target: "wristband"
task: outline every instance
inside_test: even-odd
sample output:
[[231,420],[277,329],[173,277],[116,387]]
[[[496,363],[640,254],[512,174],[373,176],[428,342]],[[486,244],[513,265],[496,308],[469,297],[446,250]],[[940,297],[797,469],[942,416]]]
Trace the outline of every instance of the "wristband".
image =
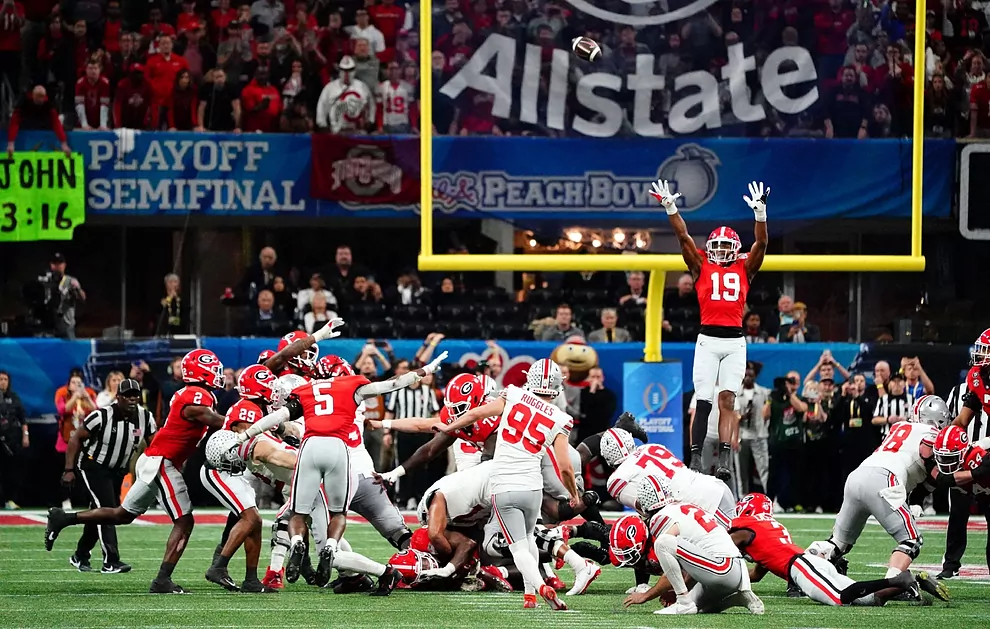
[[382,420],[382,427],[386,430],[391,430],[392,426],[393,420],[389,419],[384,419],[386,420]]
[[676,204],[671,204],[671,206],[670,207],[664,206],[666,212],[668,216],[672,216],[678,213],[678,208],[677,210]]
[[328,339],[331,332],[328,326],[324,326],[319,329],[312,334],[312,336],[316,342],[319,342]]
[[70,469],[64,469],[63,474],[68,473],[74,473],[74,468]]
[[761,222],[765,223],[767,220],[766,210],[765,208],[761,210],[754,210],[755,218],[756,222]]
[[403,465],[399,465],[399,466],[393,469],[392,473],[395,478],[400,478],[405,475],[405,469]]

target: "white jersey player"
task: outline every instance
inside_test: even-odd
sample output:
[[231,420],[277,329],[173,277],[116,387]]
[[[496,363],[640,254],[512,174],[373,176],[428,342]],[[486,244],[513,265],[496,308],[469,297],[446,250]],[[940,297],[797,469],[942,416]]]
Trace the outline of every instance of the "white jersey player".
[[482,461],[483,450],[476,445],[462,439],[457,439],[451,449],[454,456],[456,470],[459,472],[478,466]]
[[890,578],[907,569],[920,552],[923,540],[914,516],[909,509],[908,498],[913,490],[926,478],[926,461],[932,458],[934,443],[939,430],[933,425],[907,420],[893,425],[879,447],[846,478],[842,504],[834,524],[832,535],[827,541],[813,542],[807,551],[833,561],[849,552],[858,539],[868,518],[872,515],[895,541],[897,545],[891,555],[886,577]]
[[374,98],[370,87],[353,75],[357,65],[351,56],[343,56],[338,65],[338,78],[327,84],[322,91],[317,104],[316,124],[321,128],[328,129],[333,133],[363,131],[371,120],[374,112]]
[[[673,502],[669,482],[664,476],[648,476],[641,482],[638,500],[641,512],[649,519],[649,526],[656,556],[677,597],[676,603],[654,613],[660,614],[679,614],[716,613],[733,606],[746,606],[753,614],[762,614],[764,610],[763,602],[751,591],[748,569],[740,552],[725,529],[721,528],[713,516],[696,505]],[[695,581],[696,585],[689,591],[683,578],[682,571]]]
[[545,451],[551,451],[573,506],[580,503],[574,472],[568,453],[568,437],[573,427],[573,419],[551,403],[562,392],[563,380],[559,366],[549,359],[540,359],[529,368],[525,388],[510,386],[501,393],[499,399],[469,411],[451,424],[438,424],[437,429],[449,434],[461,428],[497,414],[501,415],[493,460],[491,481],[492,501],[492,516],[485,530],[485,545],[490,544],[500,532],[507,543],[515,565],[524,578],[525,592],[524,607],[535,607],[537,591],[553,609],[567,609],[554,590],[545,584],[539,570],[538,553],[534,531],[542,506],[543,477],[541,473],[541,458]]
[[602,456],[615,470],[608,480],[607,491],[624,506],[635,509],[640,485],[648,475],[663,476],[669,483],[674,501],[698,506],[712,515],[723,529],[728,529],[735,509],[735,502],[729,489],[721,480],[691,470],[671,452],[660,444],[646,444],[634,449],[634,442],[631,434],[624,430],[612,428],[603,434],[601,444]]
[[489,520],[491,512],[491,490],[490,483],[493,461],[489,460],[464,471],[460,471],[443,477],[437,481],[426,491],[417,508],[417,513],[421,522],[424,526],[428,524],[430,508],[434,500],[441,496],[445,503],[446,526],[459,527],[470,527]]
[[416,127],[415,120],[416,99],[414,88],[408,83],[401,79],[402,70],[398,62],[393,61],[388,64],[387,73],[387,79],[379,84],[376,89],[377,109],[377,130],[392,134],[411,134]]

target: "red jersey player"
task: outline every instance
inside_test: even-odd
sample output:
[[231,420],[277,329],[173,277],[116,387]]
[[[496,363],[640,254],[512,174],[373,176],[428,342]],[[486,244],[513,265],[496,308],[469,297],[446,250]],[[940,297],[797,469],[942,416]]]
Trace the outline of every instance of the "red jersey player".
[[971,420],[982,411],[990,413],[990,329],[986,329],[980,336],[971,351],[972,361],[972,366],[967,375],[966,380],[967,392],[963,399],[963,406],[952,424],[966,428]]
[[65,527],[77,524],[128,524],[158,502],[173,521],[173,530],[169,538],[161,567],[150,588],[150,593],[185,593],[184,589],[172,581],[171,575],[186,546],[193,526],[192,507],[185,481],[180,471],[183,464],[194,451],[209,428],[222,428],[225,419],[215,411],[216,400],[212,391],[224,387],[223,365],[214,353],[205,349],[197,349],[188,353],[181,362],[182,381],[187,385],[174,394],[169,404],[169,413],[166,421],[135,465],[135,480],[122,505],[114,508],[107,507],[69,514],[58,508],[49,510],[45,541],[46,549],[50,551],[60,531]]
[[746,366],[746,345],[742,330],[743,313],[750,282],[762,265],[767,247],[766,202],[771,189],[756,181],[748,185],[750,194],[742,197],[755,213],[755,241],[749,253],[740,255],[741,240],[731,227],[721,226],[710,234],[704,252],[698,249],[678,211],[676,203],[681,194],[671,191],[666,180],[654,182],[652,194],[663,206],[680,244],[683,257],[695,282],[695,289],[701,309],[701,329],[697,339],[693,376],[697,401],[697,411],[691,432],[691,469],[702,472],[702,450],[713,402],[717,392],[719,413],[717,477],[726,482],[730,480],[729,463],[736,391],[740,389]]
[[349,447],[360,443],[355,418],[359,404],[366,398],[378,396],[410,385],[435,372],[448,353],[443,352],[437,359],[422,368],[382,382],[371,383],[362,375],[349,375],[306,383],[294,390],[286,406],[266,417],[238,435],[238,441],[243,442],[290,419],[304,418],[305,429],[289,496],[289,533],[291,537],[289,564],[286,569],[286,579],[291,582],[297,580],[305,551],[304,539],[308,531],[305,519],[316,499],[322,482],[330,516],[326,544],[321,551],[316,578],[317,585],[323,586],[328,584],[332,568],[380,577],[377,590],[371,595],[388,596],[400,578],[394,570],[356,553],[341,549],[339,543],[346,527],[346,514],[357,482],[351,469]]
[[759,581],[769,572],[782,579],[796,584],[804,594],[816,602],[827,605],[881,605],[887,600],[907,590],[916,592],[919,586],[934,595],[946,600],[944,587],[929,580],[926,573],[921,573],[917,578],[908,571],[900,572],[896,577],[859,582],[839,573],[833,564],[815,555],[805,553],[803,549],[793,543],[787,529],[773,518],[772,502],[766,495],[753,493],[744,497],[737,505],[737,517],[733,519],[730,530],[733,543],[757,565],[751,570],[751,582]]

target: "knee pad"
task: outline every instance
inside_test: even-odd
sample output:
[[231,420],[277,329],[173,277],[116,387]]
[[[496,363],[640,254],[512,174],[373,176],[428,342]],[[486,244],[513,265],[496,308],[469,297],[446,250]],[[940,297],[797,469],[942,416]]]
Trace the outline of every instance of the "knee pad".
[[920,536],[916,538],[912,538],[899,542],[895,549],[895,552],[900,552],[905,554],[913,560],[917,558],[923,545],[923,538]]
[[412,537],[412,533],[406,526],[388,536],[389,543],[399,550],[404,550],[408,548]]
[[655,537],[655,547],[658,551],[662,551],[672,556],[676,557],[677,547],[677,542],[676,537],[668,534],[661,534]]
[[500,531],[485,539],[483,545],[483,549],[488,556],[498,558],[507,559],[511,557],[509,550],[509,546],[505,538]]
[[290,547],[290,539],[288,531],[288,522],[284,520],[277,520],[272,524],[271,531],[271,547],[282,546],[286,548]]

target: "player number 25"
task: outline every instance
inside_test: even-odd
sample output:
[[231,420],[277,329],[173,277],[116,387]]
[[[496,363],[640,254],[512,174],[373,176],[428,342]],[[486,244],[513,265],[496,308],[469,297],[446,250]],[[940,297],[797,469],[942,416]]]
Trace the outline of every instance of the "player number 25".
[[333,397],[327,391],[331,388],[332,384],[328,382],[323,382],[312,385],[312,390],[314,398],[317,403],[314,409],[314,413],[319,416],[333,415]]
[[506,426],[503,430],[503,437],[507,443],[516,444],[521,441],[524,448],[528,451],[535,454],[540,452],[545,445],[550,431],[553,426],[553,422],[550,418],[523,405],[515,405],[510,411],[506,419]]
[[712,294],[711,299],[714,301],[738,301],[740,296],[740,278],[738,274],[733,272],[725,273],[714,272],[711,274],[712,288]]

